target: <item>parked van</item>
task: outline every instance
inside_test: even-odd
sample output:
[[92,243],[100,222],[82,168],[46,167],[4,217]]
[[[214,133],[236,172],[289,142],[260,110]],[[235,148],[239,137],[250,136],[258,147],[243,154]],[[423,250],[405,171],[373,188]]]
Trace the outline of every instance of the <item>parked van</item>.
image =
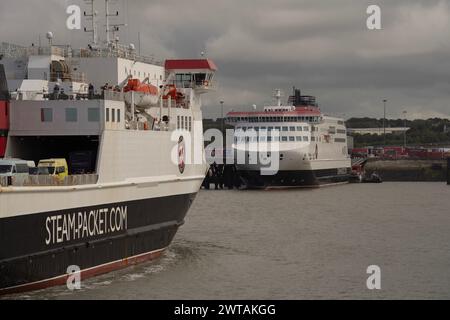
[[29,170],[29,174],[32,175],[36,175],[37,173],[37,169],[36,165],[34,161],[27,161],[27,163]]
[[0,159],[0,177],[8,177],[8,184],[12,184],[12,178],[14,178],[14,182],[19,184],[19,185],[23,183],[29,176],[29,169],[27,161],[19,159]]
[[68,174],[68,166],[66,160],[67,159],[43,159],[45,160],[40,160],[38,166],[38,174],[45,175],[49,175],[57,177],[60,180],[64,180],[64,179]]

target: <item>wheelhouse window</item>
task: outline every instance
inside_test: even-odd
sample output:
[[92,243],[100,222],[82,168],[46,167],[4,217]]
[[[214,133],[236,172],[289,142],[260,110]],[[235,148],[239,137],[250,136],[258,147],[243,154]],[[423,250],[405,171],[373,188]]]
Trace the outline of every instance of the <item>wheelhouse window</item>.
[[106,122],[109,122],[110,120],[110,109],[108,108],[107,107],[105,113],[106,111]]
[[117,122],[121,122],[121,110],[119,109],[117,109]]

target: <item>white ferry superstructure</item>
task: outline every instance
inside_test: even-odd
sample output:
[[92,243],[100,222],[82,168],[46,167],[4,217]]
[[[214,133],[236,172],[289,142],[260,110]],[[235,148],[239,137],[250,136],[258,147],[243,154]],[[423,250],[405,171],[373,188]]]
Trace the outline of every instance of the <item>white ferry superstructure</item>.
[[[324,115],[320,110],[314,96],[302,96],[300,90],[294,89],[294,95],[289,98],[289,105],[281,106],[281,92],[277,90],[277,105],[264,107],[263,111],[237,112],[231,112],[227,114],[227,123],[235,127],[235,135],[232,147],[235,152],[237,169],[249,188],[294,187],[307,187],[348,182],[351,171],[351,162],[348,152],[346,127],[343,119]],[[274,165],[271,150],[277,150],[276,171],[272,169],[263,174],[263,170]],[[238,153],[246,155],[239,159]]]

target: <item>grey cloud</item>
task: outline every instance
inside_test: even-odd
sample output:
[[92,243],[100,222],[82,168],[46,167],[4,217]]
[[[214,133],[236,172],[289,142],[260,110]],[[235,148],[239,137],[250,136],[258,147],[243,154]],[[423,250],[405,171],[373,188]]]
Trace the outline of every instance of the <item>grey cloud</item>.
[[[129,27],[120,32],[123,42],[137,42],[137,32],[141,33],[142,51],[153,53],[160,58],[177,57],[198,57],[202,50],[218,64],[220,88],[217,92],[205,98],[205,117],[220,116],[219,100],[223,99],[227,109],[244,109],[253,104],[260,106],[272,102],[272,90],[281,88],[287,97],[293,85],[303,88],[304,92],[317,95],[323,111],[347,116],[381,116],[381,99],[389,98],[389,115],[399,117],[404,109],[408,110],[411,117],[449,116],[450,24],[450,0],[342,0],[338,1],[312,0],[195,0],[188,1],[172,0],[130,0],[127,5],[119,0],[116,6],[122,14],[118,21],[127,23]],[[58,41],[70,41],[76,46],[84,46],[88,39],[86,33],[65,30],[65,7],[71,3],[83,5],[81,0],[38,0],[1,0],[0,5],[0,40],[25,44],[37,41],[38,35],[52,29]],[[368,31],[365,26],[367,5],[378,3],[382,9],[383,31]],[[98,1],[98,10],[102,12],[103,1]]]

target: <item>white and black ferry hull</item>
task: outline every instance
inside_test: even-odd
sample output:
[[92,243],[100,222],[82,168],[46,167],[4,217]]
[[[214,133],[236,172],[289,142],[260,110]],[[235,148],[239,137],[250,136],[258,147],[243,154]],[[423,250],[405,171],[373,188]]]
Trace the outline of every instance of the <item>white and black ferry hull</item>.
[[238,170],[240,176],[243,180],[247,188],[254,188],[258,189],[275,188],[279,187],[284,188],[307,187],[318,187],[322,186],[349,182],[351,169],[347,168],[331,168],[333,169],[310,170],[287,170],[279,171],[273,175],[262,175],[260,171],[244,170]]
[[[184,222],[185,216],[195,197],[202,179],[191,178],[184,181],[134,184],[119,186],[106,186],[102,188],[87,187],[74,191],[67,190],[51,192],[43,190],[48,195],[44,198],[49,202],[54,196],[66,204],[65,209],[45,211],[39,210],[29,214],[10,212],[9,216],[3,210],[0,222],[0,294],[6,294],[39,289],[51,286],[65,284],[68,279],[68,267],[75,266],[81,271],[81,279],[100,274],[158,257],[170,244],[178,229]],[[29,191],[22,194],[23,201],[31,201],[14,207],[25,208],[33,205],[33,195],[39,196],[39,192]],[[3,209],[7,207],[9,201],[15,201],[7,195],[17,195],[16,191],[8,193],[7,188],[2,190]],[[79,202],[93,205],[79,206],[70,205],[78,198]],[[123,197],[115,198],[110,195],[122,193]],[[153,193],[152,197],[141,197],[146,193]],[[44,201],[40,201],[35,206],[38,210]],[[117,199],[115,203],[104,199]]]
[[[269,166],[260,163],[260,154],[246,152],[246,160],[258,159],[255,164],[238,164],[237,169],[239,174],[247,188],[308,187],[318,187],[328,185],[346,183],[350,181],[351,167],[351,161],[347,157],[343,157],[334,159],[312,159],[305,158],[305,149],[298,148],[291,150],[283,150],[279,151],[280,159],[278,163],[273,163]],[[264,152],[261,157],[265,156],[266,152]]]

